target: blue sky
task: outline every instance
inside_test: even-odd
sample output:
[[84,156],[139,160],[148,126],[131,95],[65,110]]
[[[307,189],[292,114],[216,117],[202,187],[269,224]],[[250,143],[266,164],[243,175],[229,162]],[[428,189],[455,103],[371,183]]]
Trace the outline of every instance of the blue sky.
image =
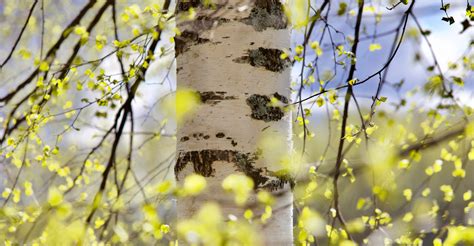
[[[429,38],[441,66],[446,76],[461,76],[460,72],[446,72],[448,63],[459,59],[474,37],[474,28],[469,29],[462,34],[458,34],[462,29],[460,22],[465,19],[466,1],[462,0],[444,1],[451,4],[449,12],[457,21],[452,26],[441,20],[445,13],[440,10],[440,1],[424,1],[417,1],[414,11],[423,28],[431,30]],[[425,82],[429,76],[434,75],[426,73],[426,68],[433,63],[427,43],[420,38],[419,42],[412,40],[405,40],[395,58],[389,72],[387,79],[391,83],[404,79],[405,83],[402,89],[403,93],[408,91]],[[361,79],[365,78],[381,68],[387,59],[389,51],[394,35],[389,35],[373,40],[366,40],[360,43],[357,58],[357,71],[355,77]],[[386,16],[382,17],[382,21],[377,27],[377,32],[381,33],[396,28],[407,6],[400,5],[392,11],[385,10],[381,4],[376,10],[382,11]],[[352,35],[355,18],[331,16],[329,21],[334,27],[348,35]],[[374,78],[363,85],[357,87],[355,93],[361,96],[370,96],[374,94],[378,79]],[[465,78],[466,87],[462,92],[464,101],[474,106],[470,99],[474,86],[472,73]],[[372,13],[365,13],[364,18],[364,23],[368,34],[372,34],[374,30],[373,26],[374,20]],[[382,93],[390,98],[397,97],[396,92],[387,86]],[[418,63],[414,61],[414,54],[418,49],[424,58],[425,63]],[[382,49],[371,53],[368,48],[372,42],[381,44]],[[321,64],[332,67],[332,56],[328,56]],[[294,43],[301,43],[302,34],[297,32],[294,35]],[[334,85],[346,79],[347,74],[342,74],[335,79]],[[410,17],[407,29],[415,27],[415,22]],[[314,33],[313,39],[319,39],[321,31]],[[295,75],[299,74],[300,67],[296,66],[293,73]],[[341,39],[336,33],[333,37]],[[310,54],[309,58],[314,58],[314,54]],[[345,49],[351,49],[347,44]]]

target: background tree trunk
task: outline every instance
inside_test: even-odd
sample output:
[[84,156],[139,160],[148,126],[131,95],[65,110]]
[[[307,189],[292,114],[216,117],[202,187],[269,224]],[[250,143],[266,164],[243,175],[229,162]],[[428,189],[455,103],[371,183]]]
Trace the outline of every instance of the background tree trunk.
[[[223,179],[233,173],[243,173],[252,178],[257,190],[266,189],[277,195],[272,217],[261,229],[266,245],[291,245],[293,240],[291,179],[286,171],[282,171],[278,161],[289,156],[291,146],[291,114],[270,103],[287,104],[290,93],[290,62],[279,58],[284,48],[290,47],[290,33],[279,2],[270,0],[244,1],[231,0],[225,3],[217,3],[214,9],[203,7],[200,2],[178,2],[178,11],[185,11],[194,6],[197,12],[197,18],[193,21],[178,24],[182,33],[176,40],[178,83],[178,90],[183,88],[192,89],[199,92],[202,103],[195,112],[178,125],[177,161],[175,171],[178,182],[182,182],[185,176],[191,173],[197,173],[207,177],[208,189],[196,198],[183,198],[178,200],[178,221],[191,217],[205,201],[215,201],[220,205],[224,215],[232,214],[241,217],[245,209],[236,205],[231,195],[225,193],[221,187]],[[269,159],[257,151],[259,143],[264,134],[278,137],[271,141],[282,141],[283,151],[271,154],[280,157]],[[256,194],[249,199],[248,206],[257,205]],[[256,216],[261,215],[263,208],[253,210]]]

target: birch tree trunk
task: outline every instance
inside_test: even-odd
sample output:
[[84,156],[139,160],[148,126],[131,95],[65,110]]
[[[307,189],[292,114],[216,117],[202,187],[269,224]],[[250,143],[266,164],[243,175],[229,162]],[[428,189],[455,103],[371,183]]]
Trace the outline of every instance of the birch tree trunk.
[[[175,170],[177,181],[182,182],[185,176],[195,172],[207,178],[208,187],[204,193],[194,198],[179,198],[178,203],[178,221],[192,217],[202,204],[207,201],[217,202],[225,215],[232,214],[240,217],[244,212],[244,208],[237,206],[230,195],[225,193],[221,187],[222,180],[232,173],[242,173],[253,179],[256,191],[266,189],[276,195],[276,202],[273,206],[273,215],[261,229],[265,245],[293,245],[292,204],[291,181],[286,170],[282,170],[276,159],[269,160],[257,150],[263,134],[280,137],[270,141],[282,141],[283,151],[278,150],[277,156],[287,157],[291,148],[291,114],[274,104],[287,104],[290,92],[290,63],[279,58],[284,49],[290,46],[290,34],[281,5],[277,0],[248,0],[244,1],[231,0],[224,2],[217,2],[214,9],[205,8],[198,2],[178,2],[178,11],[187,11],[191,6],[196,9],[197,17],[194,21],[178,24],[182,33],[176,40],[178,89],[182,88],[193,89],[200,94],[202,104],[178,126],[177,160]],[[257,204],[256,194],[249,199],[249,204]],[[256,215],[263,212],[254,210]]]

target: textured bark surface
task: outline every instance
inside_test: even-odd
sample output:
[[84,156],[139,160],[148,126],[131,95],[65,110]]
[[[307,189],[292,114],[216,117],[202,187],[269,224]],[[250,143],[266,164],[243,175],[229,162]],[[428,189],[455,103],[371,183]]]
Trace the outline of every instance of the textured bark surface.
[[[271,106],[271,101],[270,96],[253,94],[245,100],[251,109],[252,113],[251,112],[251,117],[256,120],[262,120],[266,122],[274,121],[278,121],[282,119],[285,114],[281,107],[275,106]],[[274,98],[284,103],[288,103],[288,99],[275,92]]]
[[285,70],[291,63],[287,60],[283,60],[279,57],[284,51],[277,49],[266,48],[260,47],[258,49],[254,49],[248,50],[248,55],[244,56],[234,59],[235,62],[244,63],[248,63],[253,66],[259,67],[263,67],[270,71],[277,72],[281,72]]
[[[178,88],[190,88],[199,92],[202,103],[195,112],[187,117],[178,127],[177,161],[175,171],[178,182],[182,182],[183,178],[190,173],[198,173],[207,177],[208,185],[207,191],[197,197],[178,200],[178,219],[190,218],[206,200],[218,202],[225,214],[243,215],[244,209],[234,204],[233,197],[222,190],[221,185],[224,178],[233,173],[244,173],[255,181],[256,189],[265,189],[277,194],[272,218],[261,229],[266,245],[293,245],[292,216],[292,195],[290,189],[292,182],[287,171],[271,163],[258,153],[258,145],[263,133],[270,133],[285,136],[288,155],[291,148],[291,115],[278,106],[270,103],[274,97],[280,104],[288,104],[290,81],[290,70],[288,62],[280,60],[281,51],[290,46],[290,34],[279,2],[271,0],[245,1],[230,0],[222,3],[217,2],[215,9],[205,9],[195,2],[179,5],[183,10],[192,6],[196,8],[199,17],[194,21],[178,24],[184,36],[177,38],[177,46]],[[257,204],[256,197],[252,196],[249,201],[250,206]],[[253,210],[257,214],[263,213],[263,208]]]
[[[287,183],[293,187],[294,182],[286,170],[271,171],[266,167],[256,168],[255,163],[259,158],[257,154],[243,153],[233,150],[208,150],[192,151],[184,151],[179,153],[175,167],[175,173],[179,175],[179,174],[188,164],[193,166],[194,172],[205,177],[215,177],[215,173],[214,162],[222,161],[234,164],[234,171],[244,173],[254,181],[255,189],[264,189],[272,191],[276,191],[284,188]],[[219,136],[219,134],[215,134],[219,138],[224,138]]]

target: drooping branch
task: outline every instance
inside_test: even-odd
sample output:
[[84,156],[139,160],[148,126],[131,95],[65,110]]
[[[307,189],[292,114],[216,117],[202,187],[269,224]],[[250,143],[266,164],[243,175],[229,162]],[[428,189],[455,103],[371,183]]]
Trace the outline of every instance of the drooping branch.
[[[51,64],[55,57],[56,53],[64,42],[69,36],[69,32],[72,28],[80,23],[83,18],[93,7],[96,4],[97,0],[90,0],[81,10],[78,14],[63,30],[58,39],[55,43],[48,51],[45,56],[44,60],[48,61],[49,65]],[[41,72],[38,66],[26,79],[15,87],[15,89],[6,95],[0,98],[0,103],[6,104],[28,85],[32,82],[35,77]]]
[[[116,154],[117,148],[121,138],[126,122],[132,111],[132,103],[135,96],[141,83],[144,81],[147,70],[148,70],[149,66],[140,66],[140,73],[130,89],[130,92],[126,100],[122,105],[116,114],[115,121],[113,128],[115,132],[111,150],[108,161],[104,170],[102,174],[101,182],[98,190],[93,200],[93,204],[98,204],[102,199],[102,195],[106,188],[107,183],[109,174],[113,167],[116,163]],[[158,44],[161,40],[161,36],[162,32],[158,28],[158,36],[153,40],[148,49],[147,55],[143,63],[150,63],[154,56],[154,52]],[[87,217],[85,221],[88,226],[91,222],[93,217],[98,208],[97,206],[93,206]],[[164,5],[163,10],[167,12],[170,5],[170,0],[166,0]]]
[[26,28],[32,15],[36,5],[37,5],[38,1],[39,0],[35,0],[30,9],[28,15],[24,24],[15,42],[7,56],[0,66],[0,70],[3,68],[10,59],[12,56],[18,44],[19,43]]
[[[341,132],[335,166],[335,171],[333,179],[334,198],[334,208],[336,211],[336,216],[346,231],[345,225],[345,221],[341,213],[339,201],[339,196],[338,181],[340,174],[340,169],[343,159],[342,151],[343,151],[346,132],[346,128],[348,115],[349,111],[349,105],[352,95],[352,84],[349,82],[354,79],[354,75],[356,68],[356,62],[351,62],[351,65],[347,79],[348,86],[345,97],[341,128]],[[358,13],[356,23],[354,34],[354,42],[351,51],[355,58],[357,56],[357,52],[359,41],[360,32],[364,7],[364,0],[360,0],[359,3]],[[347,232],[350,239],[352,240],[352,236]],[[332,228],[334,227],[335,219],[334,217]]]

